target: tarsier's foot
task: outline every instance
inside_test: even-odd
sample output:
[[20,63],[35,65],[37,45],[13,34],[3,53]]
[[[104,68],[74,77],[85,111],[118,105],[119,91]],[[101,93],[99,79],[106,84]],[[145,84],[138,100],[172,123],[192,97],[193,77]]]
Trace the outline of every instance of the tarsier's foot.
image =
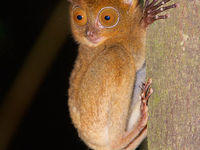
[[141,96],[141,118],[140,123],[141,127],[142,127],[146,126],[148,117],[147,114],[148,108],[147,103],[148,105],[148,100],[152,93],[153,93],[153,89],[151,87],[150,89],[151,82],[152,84],[152,80],[151,78],[146,82],[148,83],[143,83],[142,88],[141,86],[142,91]]
[[151,24],[155,21],[161,19],[166,19],[170,16],[166,14],[164,15],[157,15],[160,13],[164,11],[172,8],[176,8],[178,6],[177,4],[173,4],[168,6],[163,7],[163,5],[172,0],[152,0],[151,4],[150,1],[151,0],[146,0],[145,2],[144,9],[143,13],[142,24],[146,27]]

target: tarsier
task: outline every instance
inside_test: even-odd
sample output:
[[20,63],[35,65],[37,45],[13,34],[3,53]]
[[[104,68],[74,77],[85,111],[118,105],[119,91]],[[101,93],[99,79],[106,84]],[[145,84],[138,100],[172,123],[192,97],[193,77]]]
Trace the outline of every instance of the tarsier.
[[166,6],[162,6],[171,0],[146,0],[143,7],[142,0],[69,0],[71,4],[70,11],[72,32],[75,39],[80,45],[75,65],[70,78],[69,99],[68,101],[70,114],[74,125],[78,132],[79,136],[91,149],[100,150],[135,150],[147,135],[147,103],[149,98],[153,91],[150,87],[152,80],[150,79],[144,84],[146,70],[145,63],[145,40],[147,27],[155,21],[161,19],[165,19],[169,17],[165,14],[159,15],[163,11],[176,7],[177,3]]

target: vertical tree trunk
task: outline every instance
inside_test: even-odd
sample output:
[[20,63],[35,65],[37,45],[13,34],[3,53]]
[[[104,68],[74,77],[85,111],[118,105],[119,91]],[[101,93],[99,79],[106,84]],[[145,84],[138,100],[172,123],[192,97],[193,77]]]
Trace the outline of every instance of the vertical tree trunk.
[[148,76],[153,78],[153,85],[154,92],[149,102],[149,111],[148,134],[148,144],[149,150],[200,150],[200,0],[179,0],[180,7],[170,11],[170,18],[166,20],[156,22],[149,30],[147,40],[147,60]]

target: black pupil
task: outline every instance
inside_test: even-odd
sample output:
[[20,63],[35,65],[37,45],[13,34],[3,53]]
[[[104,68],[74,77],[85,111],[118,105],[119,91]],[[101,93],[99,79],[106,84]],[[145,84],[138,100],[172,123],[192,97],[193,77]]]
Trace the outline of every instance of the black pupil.
[[105,16],[105,20],[108,20],[106,21],[110,20],[110,16]]
[[78,20],[82,20],[83,17],[80,15],[78,15],[77,18]]

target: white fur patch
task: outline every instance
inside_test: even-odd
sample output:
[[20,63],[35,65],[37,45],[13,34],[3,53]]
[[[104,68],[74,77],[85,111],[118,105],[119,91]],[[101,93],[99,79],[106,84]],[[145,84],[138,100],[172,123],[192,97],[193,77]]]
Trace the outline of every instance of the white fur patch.
[[138,101],[134,106],[129,119],[127,129],[129,131],[135,126],[139,119],[141,115],[140,107],[141,103],[141,101]]
[[136,0],[122,0],[125,2],[123,3],[130,4],[134,1]]
[[109,139],[109,131],[108,127],[105,127],[105,131],[104,138],[105,136],[105,140],[108,144],[110,142]]

